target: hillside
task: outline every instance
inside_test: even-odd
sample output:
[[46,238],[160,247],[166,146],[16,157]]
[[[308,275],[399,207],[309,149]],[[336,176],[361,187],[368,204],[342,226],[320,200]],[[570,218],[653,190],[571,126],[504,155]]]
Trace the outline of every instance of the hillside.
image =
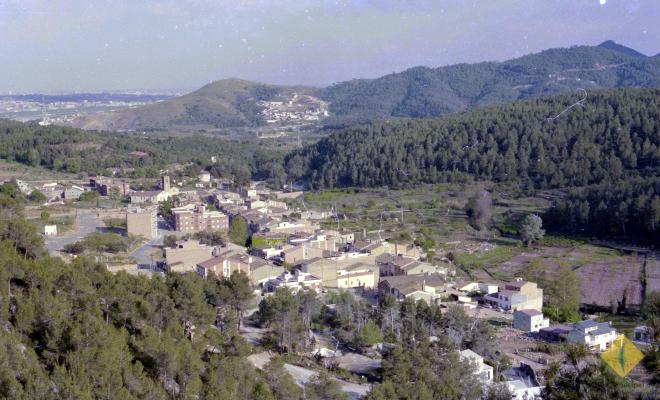
[[264,101],[290,100],[298,93],[307,93],[310,89],[299,87],[289,87],[270,85],[235,79],[227,79],[211,83],[189,94],[147,106],[111,113],[98,113],[79,118],[73,122],[73,126],[85,129],[108,130],[165,130],[178,127],[196,126],[220,128],[233,127],[252,127],[261,125],[266,121],[262,113]]
[[[110,130],[166,130],[186,127],[215,128],[272,126],[277,127],[303,123],[314,126],[320,120],[327,126],[342,126],[377,119],[434,117],[478,107],[534,98],[549,94],[574,90],[578,88],[593,89],[623,87],[660,87],[660,57],[649,57],[611,41],[606,41],[600,45],[553,49],[503,62],[486,62],[474,64],[460,64],[436,68],[418,67],[376,79],[360,79],[343,82],[322,89],[270,85],[236,79],[230,79],[213,82],[190,94],[142,107],[111,113],[94,114],[77,119],[72,125],[85,129]],[[325,118],[328,110],[331,118]]]
[[[610,193],[613,187],[625,190],[617,198],[601,197],[610,207],[622,204],[640,212],[623,212],[629,208],[616,208],[616,214],[600,203],[597,195],[573,196],[575,201],[588,199],[585,213],[598,210],[597,214],[614,220],[608,226],[625,234],[633,230],[627,223],[640,224],[656,220],[645,227],[638,227],[640,231],[657,229],[660,224],[660,196],[655,185],[645,183],[660,176],[660,89],[613,89],[605,91],[591,91],[583,107],[574,107],[556,119],[551,119],[576,101],[571,93],[462,113],[442,118],[379,122],[352,127],[337,132],[315,144],[289,154],[285,160],[289,176],[305,178],[315,188],[349,187],[410,186],[421,183],[481,180],[518,184],[526,191],[537,189],[561,189],[603,184],[610,185],[599,192]],[[640,189],[629,186],[631,179],[641,179]]]
[[418,67],[372,80],[355,80],[336,84],[320,91],[319,96],[329,102],[332,119],[326,122],[342,125],[353,122],[370,120],[376,118],[433,117],[481,106],[526,99],[583,88],[588,89],[626,87],[660,87],[660,58],[647,56],[612,41],[607,41],[598,46],[582,46],[567,48],[552,49],[500,63],[488,62],[473,64],[461,64],[437,68]]
[[656,176],[660,173],[660,137],[658,133],[660,117],[660,89],[612,89],[591,92],[584,107],[576,107],[554,120],[550,119],[575,102],[575,96],[571,94],[556,95],[525,102],[520,102],[467,112],[441,118],[378,122],[351,127],[337,132],[315,144],[296,151],[286,156],[289,174],[306,177],[316,187],[377,186],[424,182],[429,183],[446,181],[461,176],[470,176],[475,179],[525,183],[541,189],[589,185],[629,175]]

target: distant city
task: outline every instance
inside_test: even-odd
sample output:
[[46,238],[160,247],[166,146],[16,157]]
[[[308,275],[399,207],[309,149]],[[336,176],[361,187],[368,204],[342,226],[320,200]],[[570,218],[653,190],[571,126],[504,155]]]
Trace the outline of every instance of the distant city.
[[57,124],[69,124],[73,119],[96,112],[115,111],[147,105],[174,97],[181,94],[177,92],[164,90],[162,93],[154,93],[137,91],[117,92],[55,94],[12,94],[0,95],[0,117],[24,122],[38,120],[42,125]]

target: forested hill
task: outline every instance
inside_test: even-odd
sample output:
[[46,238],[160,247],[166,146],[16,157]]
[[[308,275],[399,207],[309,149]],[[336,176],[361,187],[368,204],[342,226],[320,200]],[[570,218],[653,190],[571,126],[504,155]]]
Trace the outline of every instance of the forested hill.
[[435,117],[476,107],[539,97],[543,95],[568,91],[578,88],[591,89],[625,87],[660,87],[660,58],[647,56],[612,41],[607,41],[598,46],[579,46],[568,48],[551,49],[504,62],[487,62],[475,64],[461,64],[435,68],[418,67],[372,80],[363,79],[343,82],[321,90],[319,96],[330,103],[331,118],[325,123],[345,126],[351,122],[404,117]]
[[660,89],[614,89],[605,91],[589,91],[583,107],[575,106],[554,120],[549,120],[580,99],[577,94],[566,94],[472,111],[442,118],[379,122],[348,128],[287,156],[286,165],[289,175],[307,178],[314,187],[402,185],[423,182],[439,182],[467,176],[474,179],[515,182],[538,188],[561,188],[594,184],[632,176],[651,177],[660,173]]

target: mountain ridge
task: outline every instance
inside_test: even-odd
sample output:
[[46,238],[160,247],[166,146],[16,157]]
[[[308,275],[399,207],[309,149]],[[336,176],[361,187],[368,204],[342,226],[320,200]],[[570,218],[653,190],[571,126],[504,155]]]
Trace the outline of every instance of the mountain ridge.
[[267,124],[263,102],[275,100],[290,104],[292,99],[299,95],[329,104],[329,116],[321,121],[326,127],[338,127],[378,119],[417,118],[436,117],[478,107],[534,98],[549,94],[583,89],[587,90],[623,87],[660,87],[660,57],[650,57],[610,40],[595,46],[578,46],[550,49],[501,62],[462,63],[439,67],[419,66],[373,79],[355,79],[323,87],[273,85],[234,78],[214,81],[191,93],[144,107],[103,114],[93,114],[74,121],[73,125],[84,129],[113,130],[163,130],[197,126],[220,128],[243,127],[259,127]]

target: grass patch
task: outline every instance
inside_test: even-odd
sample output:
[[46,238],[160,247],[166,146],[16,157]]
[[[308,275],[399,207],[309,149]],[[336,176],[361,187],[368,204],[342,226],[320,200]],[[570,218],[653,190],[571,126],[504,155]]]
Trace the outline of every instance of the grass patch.
[[494,249],[486,252],[463,253],[453,254],[454,258],[454,261],[467,267],[482,267],[487,264],[492,264],[501,263],[509,260],[521,253],[525,248],[518,246],[499,246]]

